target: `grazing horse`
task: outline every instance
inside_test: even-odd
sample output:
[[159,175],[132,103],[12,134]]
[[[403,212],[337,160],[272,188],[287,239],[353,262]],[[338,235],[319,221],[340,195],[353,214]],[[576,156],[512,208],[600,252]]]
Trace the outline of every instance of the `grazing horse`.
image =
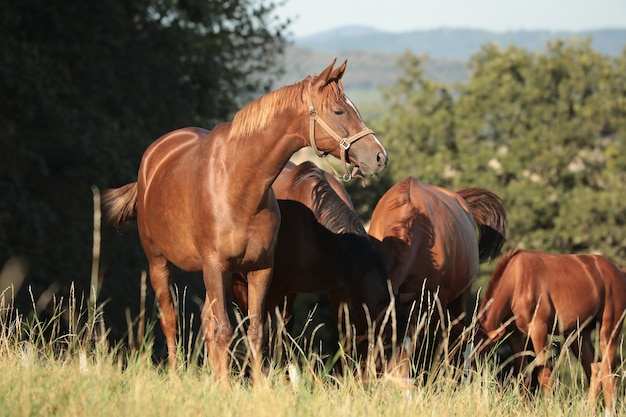
[[336,68],[333,62],[317,76],[311,75],[301,81],[266,94],[239,111],[231,122],[220,123],[211,131],[198,128],[186,128],[167,133],[149,146],[142,157],[137,182],[104,192],[103,201],[109,219],[115,226],[136,217],[141,244],[148,259],[150,279],[161,309],[161,325],[166,338],[170,368],[176,367],[176,314],[170,290],[172,264],[187,272],[202,272],[206,291],[202,320],[209,362],[217,379],[225,380],[228,373],[228,350],[232,337],[232,328],[227,311],[225,296],[232,273],[246,273],[248,285],[248,308],[253,374],[260,370],[260,349],[264,341],[263,325],[265,296],[271,279],[280,215],[278,204],[270,187],[293,153],[306,146],[311,146],[320,154],[330,154],[341,159],[347,172],[348,161],[365,174],[375,174],[387,165],[387,153],[372,131],[366,127],[356,108],[345,95],[341,81],[347,62]]
[[[384,261],[372,245],[363,225],[353,208],[351,200],[345,188],[332,176],[310,162],[304,162],[299,165],[288,163],[272,186],[281,211],[281,222],[275,254],[273,278],[267,294],[266,305],[270,312],[277,307],[282,310],[283,316],[290,317],[293,313],[293,303],[297,293],[310,293],[325,292],[329,297],[332,315],[336,325],[341,304],[346,303],[351,306],[350,314],[357,336],[366,336],[368,323],[362,306],[366,306],[373,320],[385,312],[391,301]],[[234,275],[233,280],[233,298],[243,310],[247,305],[247,283],[244,276]]]
[[[402,310],[414,313],[409,320],[411,333],[418,327],[417,321],[429,318],[427,314],[431,310],[429,330],[426,344],[417,345],[423,365],[430,364],[435,347],[440,343],[441,335],[436,329],[443,325],[447,316],[451,318],[450,341],[457,340],[462,333],[464,316],[471,291],[471,285],[477,274],[479,263],[490,260],[499,254],[507,233],[507,222],[504,208],[499,198],[489,191],[477,188],[470,188],[454,192],[432,185],[424,184],[413,177],[408,177],[391,187],[378,202],[372,214],[369,233],[378,244],[385,261],[394,292]],[[439,313],[437,301],[442,309]]]
[[[513,354],[517,354],[516,369],[521,372],[524,367],[525,336],[529,337],[536,356],[536,380],[545,391],[550,392],[553,383],[547,351],[548,334],[555,333],[566,336],[573,335],[571,349],[581,362],[590,387],[588,400],[593,403],[602,389],[607,407],[614,407],[616,378],[613,372],[616,355],[616,340],[621,331],[626,307],[626,279],[623,272],[604,256],[589,254],[553,254],[528,250],[517,250],[506,253],[496,266],[480,308],[479,329],[477,336],[481,352],[510,332],[508,339]],[[594,363],[594,350],[591,333],[598,326],[599,344],[602,356],[600,363]]]

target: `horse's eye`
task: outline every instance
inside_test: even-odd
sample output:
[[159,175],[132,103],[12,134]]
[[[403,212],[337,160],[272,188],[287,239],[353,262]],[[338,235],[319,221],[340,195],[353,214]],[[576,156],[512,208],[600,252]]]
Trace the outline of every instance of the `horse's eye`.
[[338,110],[334,110],[334,114],[336,115],[340,115],[344,114],[344,110],[342,109],[336,109]]

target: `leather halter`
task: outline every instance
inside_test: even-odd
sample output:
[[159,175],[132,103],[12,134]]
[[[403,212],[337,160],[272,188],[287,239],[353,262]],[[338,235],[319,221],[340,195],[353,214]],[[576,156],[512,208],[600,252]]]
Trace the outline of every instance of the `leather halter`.
[[370,134],[374,134],[374,131],[368,128],[363,130],[348,137],[343,138],[331,129],[319,116],[312,102],[311,95],[311,82],[309,85],[308,97],[310,122],[310,144],[317,156],[322,157],[326,156],[327,153],[319,151],[316,145],[315,136],[315,124],[316,122],[332,137],[339,143],[341,160],[345,172],[342,176],[342,179],[346,182],[350,181],[355,175],[359,168],[357,165],[350,173],[347,166],[347,156],[349,149],[353,143]]

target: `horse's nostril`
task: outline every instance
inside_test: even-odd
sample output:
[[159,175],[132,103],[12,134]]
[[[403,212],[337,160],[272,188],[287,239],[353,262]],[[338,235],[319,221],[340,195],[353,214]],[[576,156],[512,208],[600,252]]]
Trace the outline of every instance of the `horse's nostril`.
[[388,158],[387,154],[383,152],[379,152],[377,155],[377,161],[379,165],[386,166]]

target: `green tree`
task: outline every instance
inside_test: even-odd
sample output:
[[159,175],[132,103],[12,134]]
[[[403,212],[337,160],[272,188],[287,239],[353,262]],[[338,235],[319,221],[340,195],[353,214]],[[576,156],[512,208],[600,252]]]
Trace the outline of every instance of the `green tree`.
[[455,86],[441,86],[423,77],[421,58],[408,54],[400,61],[404,75],[385,93],[391,109],[375,128],[385,140],[390,156],[392,183],[409,175],[453,189],[477,186],[488,188],[501,196],[507,206],[510,225],[509,247],[524,247],[556,252],[602,252],[622,265],[626,264],[626,201],[622,197],[626,191],[626,160],[623,156],[626,145],[626,93],[624,85],[626,50],[619,57],[611,58],[594,51],[589,40],[573,40],[548,43],[542,53],[532,53],[514,46],[502,49],[496,45],[486,45],[470,59],[469,66],[471,75],[469,81]]
[[[449,88],[442,84],[428,79],[423,72],[423,59],[407,52],[399,61],[402,74],[394,85],[384,91],[384,99],[389,102],[388,112],[374,125],[389,153],[389,172],[396,181],[408,175],[418,176],[425,181],[449,185],[450,173],[454,171],[454,166],[445,164],[458,158],[458,146],[455,133],[456,129],[453,110],[453,99]],[[449,170],[440,170],[442,166]]]
[[[75,283],[78,295],[88,290],[91,264],[93,211],[91,186],[114,187],[135,179],[140,157],[147,145],[166,132],[183,126],[196,125],[211,128],[216,121],[228,119],[241,104],[251,96],[268,90],[281,71],[276,63],[285,45],[284,33],[289,23],[275,17],[276,3],[262,0],[255,1],[179,0],[100,2],[41,0],[16,1],[0,0],[0,130],[0,267],[12,256],[26,256],[31,268],[26,281],[37,299],[46,288],[60,288],[57,293],[66,294],[71,283]],[[114,291],[124,291],[130,274],[135,282],[145,262],[138,243],[127,235],[122,239],[105,228],[104,266],[109,268],[104,277],[118,284]],[[24,284],[16,302],[26,311],[31,305],[27,288]]]

